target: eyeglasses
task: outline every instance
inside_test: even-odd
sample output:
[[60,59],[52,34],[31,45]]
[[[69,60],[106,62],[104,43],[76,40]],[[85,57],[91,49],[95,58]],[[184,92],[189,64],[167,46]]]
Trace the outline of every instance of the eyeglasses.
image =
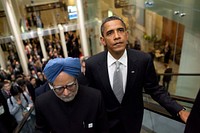
[[53,86],[53,90],[59,95],[63,93],[65,89],[69,90],[70,91],[74,91],[75,89],[75,87],[77,84],[75,80],[74,82],[72,82],[64,86]]

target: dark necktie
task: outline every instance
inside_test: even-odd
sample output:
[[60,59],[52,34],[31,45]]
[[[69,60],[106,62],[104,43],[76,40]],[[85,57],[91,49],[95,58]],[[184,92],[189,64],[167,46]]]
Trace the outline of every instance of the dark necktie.
[[122,73],[120,69],[120,62],[118,61],[115,62],[116,68],[114,72],[113,83],[113,91],[119,102],[121,103],[124,93],[123,90],[123,84],[122,77]]

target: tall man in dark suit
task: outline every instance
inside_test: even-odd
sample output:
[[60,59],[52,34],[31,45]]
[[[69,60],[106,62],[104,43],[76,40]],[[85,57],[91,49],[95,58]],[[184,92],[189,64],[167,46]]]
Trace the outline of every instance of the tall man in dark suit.
[[[172,115],[177,116],[178,113],[184,122],[187,120],[188,112],[184,111],[182,106],[178,104],[169,97],[167,92],[160,86],[158,84],[157,78],[155,70],[153,63],[149,54],[139,51],[131,49],[126,49],[127,42],[128,38],[128,33],[125,24],[122,19],[116,16],[112,16],[107,18],[102,22],[101,31],[102,37],[100,38],[101,42],[106,48],[107,50],[98,54],[93,56],[86,60],[86,70],[85,75],[88,79],[89,83],[89,86],[99,89],[102,93],[104,99],[109,121],[110,131],[112,133],[140,133],[142,123],[143,115],[143,97],[142,93],[143,89],[152,96],[152,98],[158,102],[169,111]],[[122,76],[123,86],[120,88],[123,89],[123,96],[119,94],[115,95],[115,91],[113,89],[115,76],[114,78],[114,73],[116,67],[115,64],[116,61],[120,62],[119,70],[122,71]],[[117,99],[118,95],[122,96],[122,101]]]
[[48,61],[44,69],[44,73],[47,79],[50,84],[52,89],[47,91],[36,98],[35,106],[36,112],[36,133],[95,133],[108,133],[107,118],[104,105],[100,91],[89,87],[83,86],[78,83],[77,78],[81,71],[81,66],[79,58],[73,58],[69,57],[67,58],[56,58]]

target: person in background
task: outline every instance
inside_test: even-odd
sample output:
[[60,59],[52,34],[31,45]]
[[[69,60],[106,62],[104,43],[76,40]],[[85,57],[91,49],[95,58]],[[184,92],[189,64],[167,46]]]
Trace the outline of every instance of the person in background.
[[[45,80],[44,84],[42,85],[41,85],[35,89],[35,97],[36,97],[46,92],[46,91],[50,91],[48,90],[52,89],[49,83],[46,78],[46,77],[43,72],[40,74],[42,74]],[[48,60],[44,62],[42,68],[42,72],[43,71],[48,61]]]
[[163,77],[163,84],[164,88],[168,91],[170,82],[172,78],[172,75],[169,74],[172,74],[172,68],[168,66],[170,65],[166,64],[163,64],[165,65],[165,69],[164,73],[165,75]]
[[13,133],[13,132],[17,125],[17,123],[15,119],[10,113],[8,108],[7,101],[3,95],[1,91],[0,92],[0,133]]
[[165,64],[169,64],[169,62],[171,54],[171,47],[168,41],[166,41],[164,47],[163,51],[164,55],[164,62]]
[[[151,56],[147,53],[138,50],[130,49],[126,49],[127,42],[128,38],[128,33],[124,21],[120,18],[116,16],[112,16],[107,18],[102,22],[101,29],[101,33],[102,37],[100,39],[101,43],[105,46],[107,50],[93,56],[86,60],[86,68],[85,75],[87,78],[90,86],[96,88],[101,91],[103,96],[106,109],[108,116],[109,123],[110,133],[140,133],[142,122],[144,109],[143,100],[143,88],[146,93],[150,94],[152,98],[165,108],[169,113],[176,117],[178,115],[185,123],[190,112],[184,111],[184,107],[180,105],[175,101],[171,99],[166,90],[161,86],[158,83],[157,77]],[[115,80],[114,74],[121,71],[121,77]],[[122,87],[118,88],[116,84],[117,84]],[[114,64],[119,64],[118,66]],[[115,72],[116,67],[117,71]],[[117,91],[114,89],[118,89]]]
[[84,76],[85,74],[85,61],[90,57],[86,57],[82,56],[81,58],[80,56],[81,66],[81,71],[83,74]]
[[21,88],[24,93],[27,93],[27,96],[28,94],[31,98],[31,95],[28,88],[26,84],[26,82],[23,77],[19,77],[19,79],[18,77],[15,83]]
[[79,58],[73,58],[69,57],[67,58],[57,58],[49,60],[45,67],[43,71],[52,89],[42,94],[36,98],[35,106],[36,114],[36,133],[48,133],[52,132],[61,133],[65,132],[66,133],[108,133],[107,120],[104,104],[102,98],[100,91],[89,87],[83,86],[78,83],[77,78],[81,71],[81,66]]
[[[35,78],[34,77],[30,77],[30,75],[22,75],[17,78],[15,83],[19,85],[20,88],[30,96],[32,101],[34,102],[35,100],[35,89],[31,82],[31,81],[34,82],[35,80]],[[30,80],[31,79],[33,80]]]
[[[23,92],[23,91],[17,84],[13,84],[11,87],[10,91],[11,95],[11,96],[8,100],[7,98],[7,102],[10,114],[14,116],[18,124],[21,122],[31,107],[33,107],[33,102],[28,94]],[[33,131],[33,129],[31,123],[30,125],[31,121],[29,118],[23,127],[22,131],[20,132],[25,133],[32,133]]]
[[140,50],[141,50],[141,43],[138,37],[136,37],[135,40],[133,49]]
[[85,61],[90,57],[86,57],[82,56],[81,58],[80,56],[81,66],[81,72],[77,78],[77,79],[80,84],[88,86],[88,83],[87,78],[85,78],[84,74],[85,76]]
[[34,103],[35,101],[35,92],[36,88],[40,87],[39,86],[37,81],[39,80],[37,79],[36,78],[31,76],[30,81],[29,88],[30,86],[31,92],[31,97]]
[[3,87],[2,87],[1,91],[5,99],[6,99],[10,98],[11,94],[10,95],[11,84],[10,80],[5,79],[3,83]]
[[42,72],[37,72],[38,78],[37,82],[38,80],[38,86],[39,86],[43,85],[46,81],[46,80]]

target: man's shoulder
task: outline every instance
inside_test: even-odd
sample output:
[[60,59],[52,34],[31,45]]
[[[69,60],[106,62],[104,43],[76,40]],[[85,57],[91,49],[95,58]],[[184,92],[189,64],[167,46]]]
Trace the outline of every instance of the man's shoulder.
[[138,60],[141,60],[146,59],[144,60],[149,59],[147,60],[151,59],[151,58],[150,54],[147,53],[143,51],[132,49],[127,49],[127,53],[129,57],[134,58]]
[[144,51],[132,49],[127,49],[127,53],[132,54],[138,55],[142,55],[147,56],[149,54],[145,52]]
[[98,53],[90,57],[85,61],[88,62],[94,62],[95,60],[95,62],[102,59],[102,58],[106,57],[107,53],[107,51],[103,51],[103,52]]
[[47,92],[45,91],[50,90],[50,88],[48,82],[45,82],[44,84],[35,89],[35,93],[37,96],[44,92]]
[[89,96],[95,96],[100,95],[101,92],[99,92],[101,91],[95,88],[89,87],[84,85],[80,85],[80,89],[81,91]]

